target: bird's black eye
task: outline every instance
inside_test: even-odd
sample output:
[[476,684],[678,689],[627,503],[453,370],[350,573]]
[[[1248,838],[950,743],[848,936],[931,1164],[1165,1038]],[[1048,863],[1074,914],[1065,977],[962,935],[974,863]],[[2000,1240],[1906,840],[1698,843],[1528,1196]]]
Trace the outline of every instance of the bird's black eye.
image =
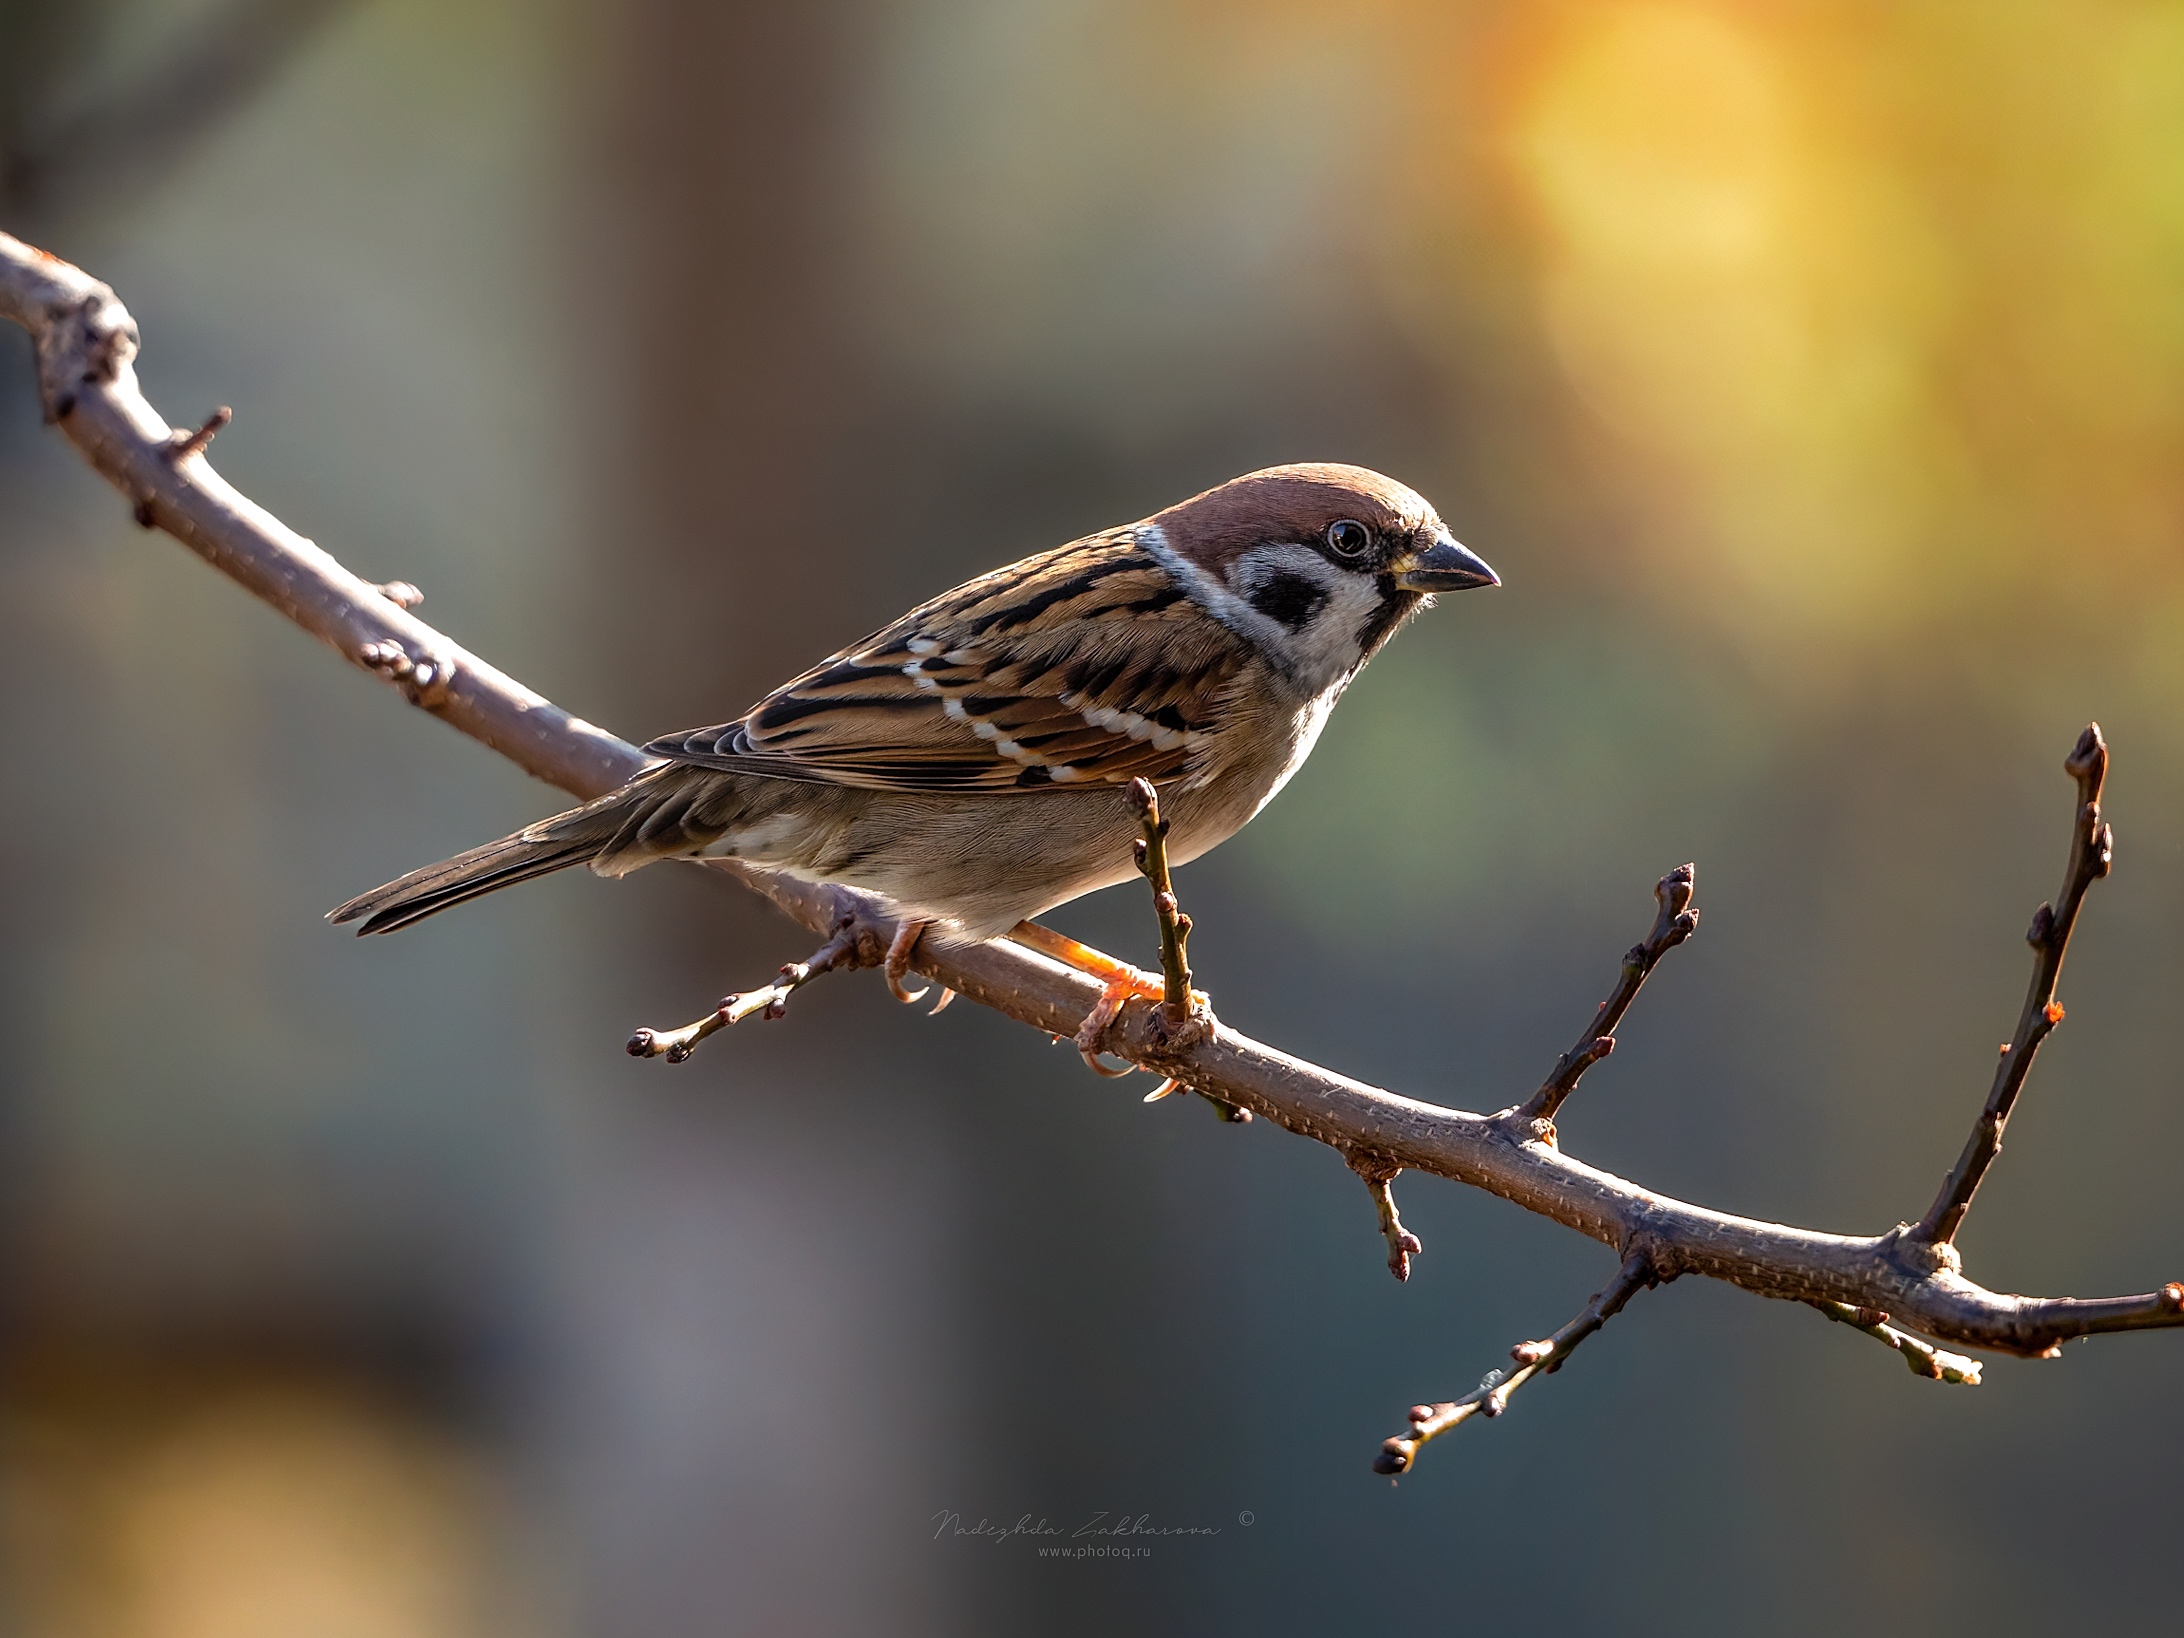
[[1338,556],[1347,559],[1355,559],[1364,555],[1371,545],[1371,533],[1364,525],[1354,520],[1343,519],[1330,524],[1325,533],[1327,544]]

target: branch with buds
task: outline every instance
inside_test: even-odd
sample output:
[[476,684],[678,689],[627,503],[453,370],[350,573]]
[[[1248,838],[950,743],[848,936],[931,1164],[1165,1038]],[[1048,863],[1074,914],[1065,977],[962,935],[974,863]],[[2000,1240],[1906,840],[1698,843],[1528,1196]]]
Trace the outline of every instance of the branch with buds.
[[714,1012],[682,1028],[666,1031],[638,1028],[626,1042],[626,1051],[637,1058],[663,1057],[672,1064],[687,1061],[699,1043],[718,1031],[753,1016],[776,1020],[784,1017],[791,994],[825,973],[882,965],[895,930],[891,921],[873,915],[870,904],[859,895],[843,895],[847,901],[826,941],[807,960],[782,965],[775,980],[754,990],[724,996]]
[[1695,933],[1700,917],[1691,906],[1695,891],[1695,864],[1685,864],[1668,873],[1655,886],[1658,915],[1647,937],[1625,954],[1618,985],[1574,1045],[1557,1061],[1545,1084],[1511,1116],[1516,1124],[1552,1132],[1553,1119],[1588,1069],[1614,1051],[1614,1032],[1661,957]]
[[2063,892],[2057,902],[2039,905],[2025,937],[2035,953],[2034,971],[2012,1040],[2004,1045],[1990,1093],[1963,1152],[1915,1233],[1930,1244],[1945,1246],[1952,1244],[1987,1170],[2000,1153],[2004,1129],[2041,1044],[2066,1015],[2054,997],[2067,947],[2087,888],[2111,871],[2114,843],[2113,830],[2102,818],[2099,800],[2107,771],[2108,753],[2097,725],[2086,727],[2063,765],[2078,785],[2079,798]]
[[1614,1280],[1575,1318],[1544,1340],[1521,1342],[1511,1349],[1512,1371],[1491,1370],[1473,1391],[1451,1402],[1414,1406],[1409,1413],[1411,1432],[1388,1439],[1373,1464],[1374,1471],[1392,1476],[1408,1471],[1420,1447],[1477,1414],[1494,1419],[1506,1410],[1510,1395],[1536,1377],[1558,1371],[1580,1343],[1595,1332],[1639,1290],[1657,1281],[1645,1251],[1635,1249],[1626,1257]]
[[[1182,918],[1167,873],[1155,799],[1138,801],[1163,950],[1162,999],[1123,1004],[1092,1044],[1217,1102],[1333,1147],[1370,1185],[1397,1277],[1419,1247],[1396,1217],[1390,1183],[1405,1168],[1487,1190],[1615,1249],[1618,1275],[1569,1326],[1514,1350],[1515,1369],[1462,1398],[1420,1408],[1374,1462],[1380,1472],[1406,1472],[1424,1443],[1475,1415],[1498,1415],[1518,1387],[1557,1368],[1640,1288],[1695,1274],[1765,1297],[1807,1303],[1895,1349],[1922,1377],[1976,1384],[1979,1366],[1934,1344],[2050,1358],[2071,1338],[2184,1325],[2184,1282],[2114,1298],[2025,1297],[1992,1292],[1964,1278],[1954,1239],[2000,1144],[2039,1045],[2064,1017],[2054,993],[2085,891],[2109,871],[2114,839],[2098,805],[2108,752],[2090,726],[2066,762],[2079,796],[2063,894],[2033,918],[2034,974],[2019,1024],[1963,1154],[1925,1218],[1877,1235],[1843,1235],[1744,1218],[1674,1199],[1564,1155],[1555,1122],[1585,1071],[1611,1051],[1617,1025],[1662,956],[1696,929],[1690,866],[1662,878],[1652,932],[1626,956],[1616,989],[1529,1100],[1489,1116],[1404,1098],[1292,1057],[1217,1023],[1191,991]],[[164,530],[406,699],[565,791],[587,798],[617,786],[647,764],[635,747],[559,709],[416,619],[414,587],[366,581],[230,487],[209,464],[205,448],[226,414],[178,434],[143,397],[133,368],[137,328],[111,289],[57,259],[0,234],[0,314],[31,332],[44,411],[147,526]],[[1010,938],[964,947],[924,942],[862,897],[713,861],[827,941],[810,961],[723,1010],[769,1012],[818,971],[875,964],[879,949],[951,990],[1053,1036],[1075,1036],[1104,993],[1099,977],[1041,951],[1058,937],[1027,925]],[[1127,965],[1086,951],[1118,972]]]

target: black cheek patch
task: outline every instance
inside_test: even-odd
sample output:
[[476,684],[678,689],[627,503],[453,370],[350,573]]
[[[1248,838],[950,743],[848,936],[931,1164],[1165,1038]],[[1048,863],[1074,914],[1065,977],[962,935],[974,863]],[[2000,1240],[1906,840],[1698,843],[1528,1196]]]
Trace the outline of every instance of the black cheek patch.
[[1261,614],[1292,631],[1299,630],[1311,621],[1328,602],[1329,592],[1310,579],[1297,573],[1276,574],[1250,596],[1249,603]]

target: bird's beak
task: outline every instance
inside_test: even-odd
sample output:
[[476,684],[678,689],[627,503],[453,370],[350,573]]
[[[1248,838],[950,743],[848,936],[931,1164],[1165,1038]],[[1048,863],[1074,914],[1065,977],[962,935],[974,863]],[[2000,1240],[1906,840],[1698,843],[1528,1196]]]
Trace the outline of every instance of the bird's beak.
[[1500,584],[1498,576],[1485,562],[1444,532],[1425,550],[1397,560],[1393,567],[1396,584],[1403,589],[1420,592],[1453,591]]

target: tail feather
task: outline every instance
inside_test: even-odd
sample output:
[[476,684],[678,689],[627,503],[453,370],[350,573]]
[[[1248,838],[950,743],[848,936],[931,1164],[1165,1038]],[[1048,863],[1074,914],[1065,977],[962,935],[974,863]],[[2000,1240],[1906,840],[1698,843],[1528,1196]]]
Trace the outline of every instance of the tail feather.
[[[624,833],[677,791],[677,782],[641,775],[637,780],[582,806],[541,821],[511,835],[415,871],[338,906],[326,918],[337,924],[360,920],[359,935],[396,931],[452,906],[511,885],[594,860],[614,851]],[[665,856],[666,848],[650,856]]]
[[338,924],[362,919],[358,935],[393,932],[470,899],[587,861],[600,850],[601,842],[531,840],[521,832],[411,873],[328,911],[327,919]]

